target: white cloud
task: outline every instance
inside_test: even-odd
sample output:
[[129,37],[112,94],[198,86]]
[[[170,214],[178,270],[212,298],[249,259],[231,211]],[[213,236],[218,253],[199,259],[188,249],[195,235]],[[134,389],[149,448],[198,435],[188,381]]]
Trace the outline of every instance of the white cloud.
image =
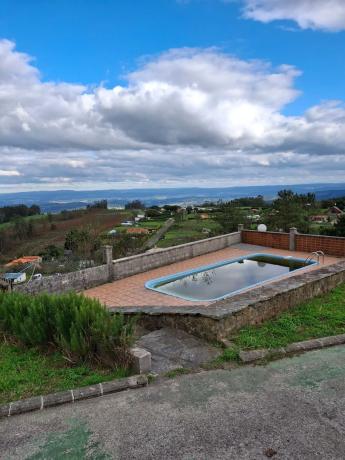
[[28,56],[15,50],[14,43],[0,40],[0,191],[15,188],[96,187],[178,185],[233,185],[241,183],[258,183],[341,180],[345,174],[343,133],[345,129],[345,108],[340,101],[329,101],[309,109],[302,117],[283,116],[282,109],[299,96],[293,82],[300,72],[293,67],[284,65],[276,68],[263,61],[244,61],[212,49],[183,49],[170,51],[145,62],[129,75],[127,85],[107,88],[101,86],[94,88],[65,83],[43,82]]
[[301,29],[317,29],[334,32],[338,31],[345,30],[345,0],[244,0],[244,13],[245,17],[266,23],[276,20],[291,20],[296,22]]

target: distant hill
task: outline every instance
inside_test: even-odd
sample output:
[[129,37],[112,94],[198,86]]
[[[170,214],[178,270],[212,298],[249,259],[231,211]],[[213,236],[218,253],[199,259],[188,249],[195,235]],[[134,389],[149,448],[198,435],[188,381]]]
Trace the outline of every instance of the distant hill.
[[39,191],[12,193],[0,194],[0,206],[19,204],[33,205],[38,204],[44,212],[58,212],[62,210],[85,208],[87,204],[98,200],[107,199],[110,206],[117,207],[123,206],[127,202],[136,199],[144,201],[147,206],[170,204],[197,204],[206,201],[228,200],[242,197],[263,195],[266,200],[274,199],[278,191],[284,189],[291,189],[297,193],[305,193],[310,192],[315,193],[318,199],[327,199],[345,196],[345,183],[337,184],[318,184],[275,185],[265,186],[244,186],[221,188],[172,188],[150,189],[104,190],[83,191],[71,190]]

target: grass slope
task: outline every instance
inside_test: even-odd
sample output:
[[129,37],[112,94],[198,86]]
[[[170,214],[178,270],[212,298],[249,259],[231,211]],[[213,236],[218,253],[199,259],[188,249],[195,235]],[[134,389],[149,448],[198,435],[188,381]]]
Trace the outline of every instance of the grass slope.
[[291,343],[310,339],[335,335],[345,333],[345,282],[329,293],[315,298],[295,308],[283,313],[277,317],[262,324],[257,326],[249,326],[240,330],[236,336],[231,338],[235,346],[224,351],[222,358],[224,360],[232,360],[237,358],[239,349],[254,349],[283,347]]
[[33,396],[95,384],[101,382],[124,377],[128,375],[127,371],[120,369],[116,371],[97,369],[93,369],[85,365],[69,366],[66,361],[60,353],[45,355],[35,350],[25,350],[14,345],[4,343],[0,345],[0,404],[11,401],[27,398]]

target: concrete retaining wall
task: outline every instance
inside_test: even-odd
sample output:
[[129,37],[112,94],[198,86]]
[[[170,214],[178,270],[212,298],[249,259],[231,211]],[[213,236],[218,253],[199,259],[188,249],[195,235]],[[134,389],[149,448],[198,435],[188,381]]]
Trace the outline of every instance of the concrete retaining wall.
[[116,280],[147,271],[152,269],[188,259],[211,252],[223,249],[230,246],[241,242],[241,236],[240,232],[236,232],[229,234],[219,236],[185,244],[138,255],[115,260],[113,264],[113,279]]

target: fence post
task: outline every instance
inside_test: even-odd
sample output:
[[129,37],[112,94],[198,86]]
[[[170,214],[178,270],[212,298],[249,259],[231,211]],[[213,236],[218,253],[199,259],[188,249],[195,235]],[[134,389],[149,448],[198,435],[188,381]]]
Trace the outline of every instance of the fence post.
[[107,265],[109,270],[109,280],[112,280],[113,278],[113,249],[111,245],[104,245],[103,247],[102,245],[103,263]]
[[296,240],[297,228],[293,227],[289,229],[289,250],[291,251],[295,251],[296,249]]

